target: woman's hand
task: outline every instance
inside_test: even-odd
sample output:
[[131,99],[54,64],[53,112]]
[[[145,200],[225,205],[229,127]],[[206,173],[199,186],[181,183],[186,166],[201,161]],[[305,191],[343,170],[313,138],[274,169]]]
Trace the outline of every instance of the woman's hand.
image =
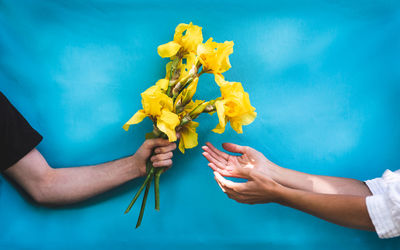
[[218,172],[214,172],[215,179],[224,193],[228,194],[228,197],[240,203],[253,204],[260,204],[274,202],[279,202],[283,188],[282,186],[271,179],[259,173],[253,173],[247,177],[248,181],[244,183],[238,183],[228,180],[221,176]]
[[[279,200],[283,187],[270,178],[270,168],[275,165],[262,155],[263,154],[249,147],[228,143],[223,144],[224,149],[228,151],[241,154],[240,156],[232,155],[223,152],[215,148],[211,143],[207,143],[207,146],[203,146],[203,154],[210,163],[208,164],[214,171],[215,178],[222,190],[227,194],[229,198],[233,199],[241,203],[253,204],[275,202]],[[236,183],[226,179],[222,176],[231,177],[235,177],[247,179],[248,181],[244,183]]]
[[222,145],[224,149],[228,151],[234,153],[238,153],[242,155],[234,155],[228,154],[217,149],[209,142],[201,148],[204,150],[203,155],[209,162],[208,166],[218,173],[223,176],[230,177],[245,178],[249,176],[250,172],[259,172],[266,176],[272,177],[273,169],[278,167],[266,158],[263,154],[256,150],[252,148],[246,146],[242,146],[230,143],[223,143]]

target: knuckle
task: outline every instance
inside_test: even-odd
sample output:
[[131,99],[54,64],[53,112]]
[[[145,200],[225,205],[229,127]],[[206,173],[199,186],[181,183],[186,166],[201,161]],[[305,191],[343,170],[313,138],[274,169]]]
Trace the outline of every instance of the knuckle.
[[149,140],[145,140],[143,144],[145,147],[150,148],[151,144],[151,139],[147,139]]

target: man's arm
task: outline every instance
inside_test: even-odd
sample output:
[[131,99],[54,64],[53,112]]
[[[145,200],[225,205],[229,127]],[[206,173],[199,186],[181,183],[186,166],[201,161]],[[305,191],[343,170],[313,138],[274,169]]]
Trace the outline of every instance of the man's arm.
[[215,171],[219,172],[221,175],[231,177],[242,177],[240,171],[241,168],[250,166],[247,161],[250,161],[252,168],[253,168],[263,173],[282,185],[291,188],[306,191],[327,194],[339,194],[350,195],[367,196],[372,195],[372,193],[364,182],[354,179],[337,177],[314,175],[288,169],[281,167],[268,160],[263,154],[252,148],[228,143],[223,143],[223,148],[230,152],[243,154],[240,156],[230,155],[215,148],[211,143],[207,143],[207,146],[202,147],[205,152],[203,154],[210,163],[209,166]]
[[13,179],[25,189],[28,194],[30,194],[35,201],[41,204],[56,205],[67,204],[81,201],[106,191],[133,179],[144,175],[146,171],[146,161],[155,147],[155,155],[151,159],[155,167],[170,167],[172,164],[172,150],[176,149],[176,144],[162,139],[152,139],[146,140],[134,155],[117,160],[97,165],[68,168],[53,168],[49,166],[47,162],[38,150],[34,149],[24,157],[11,167],[4,171],[5,174]]

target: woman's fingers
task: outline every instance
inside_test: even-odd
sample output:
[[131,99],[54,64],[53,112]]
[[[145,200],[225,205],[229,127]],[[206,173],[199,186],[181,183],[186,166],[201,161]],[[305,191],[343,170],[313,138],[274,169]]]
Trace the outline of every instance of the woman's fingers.
[[230,152],[244,154],[246,151],[247,147],[245,146],[243,146],[231,143],[223,143],[222,146],[224,149]]
[[243,184],[241,183],[236,183],[232,181],[226,179],[218,172],[214,172],[214,175],[217,181],[218,182],[219,182],[224,189],[228,191],[230,190],[233,192],[240,192],[242,189],[241,185]]
[[223,169],[221,169],[215,166],[215,164],[211,163],[208,164],[208,165],[212,170],[217,172],[221,174],[222,176],[229,177],[240,177],[236,175],[235,175],[228,171]]
[[224,169],[225,169],[226,165],[222,163],[207,152],[203,152],[202,155],[211,163],[212,163],[219,168]]
[[229,154],[228,154],[217,149],[214,145],[209,142],[207,142],[206,145],[214,152],[222,157],[223,159],[228,160],[229,158]]
[[216,159],[222,163],[225,164],[227,163],[227,159],[224,158],[219,154],[214,151],[209,147],[207,146],[203,146],[202,149],[207,152]]

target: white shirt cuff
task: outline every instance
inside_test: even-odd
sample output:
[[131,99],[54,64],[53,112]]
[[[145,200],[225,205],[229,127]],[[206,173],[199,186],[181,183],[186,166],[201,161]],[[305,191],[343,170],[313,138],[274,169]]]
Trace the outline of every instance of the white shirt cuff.
[[382,178],[376,178],[374,179],[373,179],[365,181],[366,184],[370,190],[373,195],[375,195],[384,194],[386,191],[386,187]]
[[369,215],[374,225],[376,231],[379,237],[383,239],[395,237],[400,235],[400,229],[394,223],[392,216],[391,209],[390,205],[391,203],[390,199],[384,195],[374,195],[366,197],[366,203]]

